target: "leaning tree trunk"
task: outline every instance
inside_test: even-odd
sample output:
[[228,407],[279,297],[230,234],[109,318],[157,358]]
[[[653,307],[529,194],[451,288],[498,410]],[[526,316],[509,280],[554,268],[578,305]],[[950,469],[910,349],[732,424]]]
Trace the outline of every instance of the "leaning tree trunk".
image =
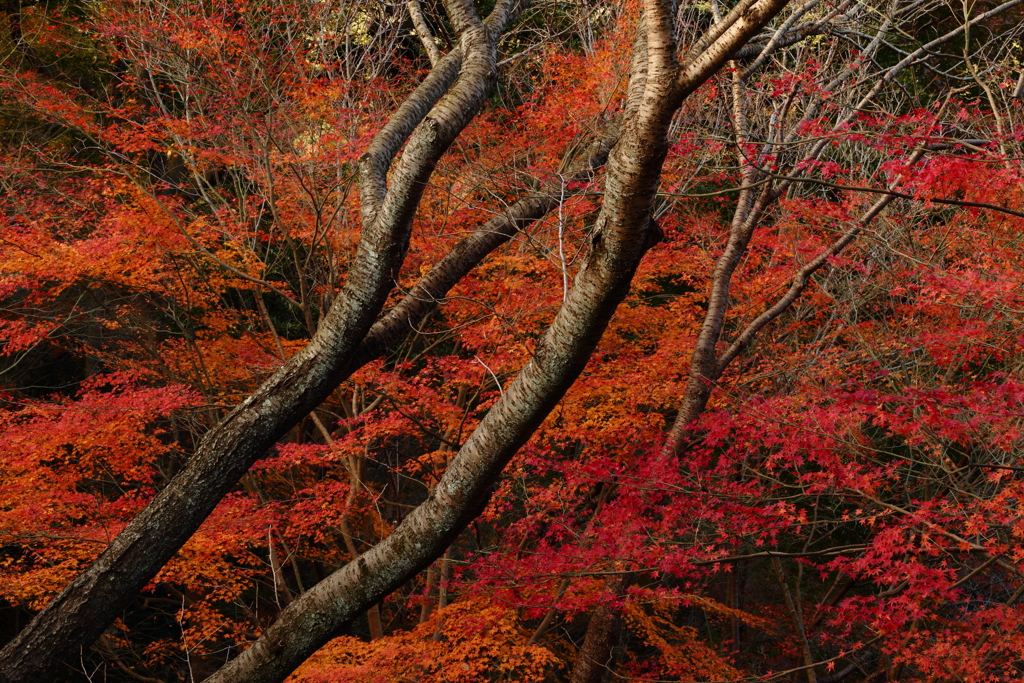
[[720,69],[729,56],[784,7],[788,0],[761,0],[744,3],[711,30],[712,36],[683,67],[676,60],[669,9],[656,0],[645,3],[647,34],[647,74],[641,102],[608,159],[605,202],[597,220],[590,250],[562,307],[539,342],[534,355],[462,447],[427,500],[408,515],[389,537],[322,581],[290,605],[260,639],[211,678],[207,683],[278,683],[339,631],[343,626],[429,565],[483,508],[504,466],[546,417],[582,371],[614,311],[627,293],[639,260],[658,237],[649,219],[666,153],[669,122],[685,97]]
[[[466,22],[461,2],[449,3],[463,43],[437,65],[376,137],[359,164],[363,221],[360,243],[344,287],[307,347],[297,354],[205,436],[182,472],[130,523],[93,564],[48,605],[0,653],[0,681],[7,683],[37,683],[54,679],[67,657],[76,657],[108,627],[187,540],[239,479],[278,439],[320,403],[354,370],[354,357],[389,295],[406,253],[413,216],[437,161],[484,104],[496,78],[494,54],[497,41],[524,6],[516,0],[501,0],[486,21]],[[392,170],[392,162],[404,144],[404,151]]]
[[[445,4],[460,35],[460,48],[442,60],[378,136],[361,162],[362,238],[344,289],[309,345],[205,436],[187,466],[81,575],[27,626],[0,654],[0,681],[50,681],[68,658],[95,640],[188,538],[251,464],[325,397],[372,351],[360,344],[383,305],[405,256],[413,214],[436,162],[483,103],[495,77],[494,56],[497,39],[521,8],[512,0],[499,3],[486,22],[480,22],[468,0],[452,0]],[[280,680],[334,632],[432,561],[480,510],[499,471],[554,406],[582,370],[618,303],[625,295],[639,259],[652,242],[649,215],[665,153],[668,123],[681,101],[786,4],[786,0],[745,1],[710,31],[682,68],[675,59],[667,7],[650,0],[645,9],[648,19],[648,77],[640,106],[615,149],[607,183],[607,195],[590,254],[564,306],[531,361],[459,453],[434,495],[402,524],[392,536],[296,600],[264,637],[212,680]],[[542,201],[509,218],[513,229],[549,208]],[[381,329],[373,342],[385,345],[393,330]],[[406,148],[386,185],[391,163],[404,143]],[[456,270],[474,262],[471,256],[457,264]],[[441,290],[451,274],[440,273]]]

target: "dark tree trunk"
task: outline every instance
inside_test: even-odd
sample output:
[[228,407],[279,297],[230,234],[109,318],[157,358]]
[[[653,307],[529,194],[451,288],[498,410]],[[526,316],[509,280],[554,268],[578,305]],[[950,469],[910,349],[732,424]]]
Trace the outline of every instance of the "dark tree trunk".
[[[436,162],[483,105],[495,80],[494,45],[522,7],[516,0],[499,2],[486,25],[479,22],[475,29],[490,58],[454,51],[437,66],[380,132],[361,161],[361,194],[364,220],[361,241],[345,286],[307,347],[291,359],[205,436],[181,473],[171,481],[91,565],[39,614],[0,653],[0,680],[4,683],[35,683],[52,680],[63,667],[64,657],[74,657],[98,638],[193,533],[258,458],[329,395],[355,368],[355,355],[382,308],[404,260],[412,219]],[[389,186],[385,183],[394,158],[404,143],[405,149],[394,167]]]
[[[278,438],[317,406],[355,368],[360,345],[380,312],[403,261],[413,217],[435,163],[485,102],[495,77],[495,43],[520,8],[515,0],[500,1],[484,25],[468,0],[450,0],[445,4],[462,45],[443,59],[374,140],[361,162],[362,237],[347,282],[310,344],[207,434],[186,467],[83,573],[31,622],[0,654],[0,682],[33,683],[52,680],[68,658],[92,643],[194,532],[219,501]],[[646,74],[635,109],[610,156],[604,205],[595,227],[592,248],[562,308],[540,342],[535,355],[462,448],[431,497],[409,515],[391,536],[293,601],[261,639],[209,680],[223,682],[280,681],[343,626],[434,561],[484,506],[503,467],[539,425],[581,373],[615,309],[628,292],[637,263],[656,238],[649,219],[666,153],[669,122],[685,97],[720,69],[726,60],[779,11],[789,0],[745,0],[709,32],[682,64],[677,61],[670,8],[656,0],[646,0]],[[392,170],[392,161],[404,144],[404,151]]]
[[609,669],[613,659],[613,649],[618,641],[621,628],[621,615],[613,608],[607,605],[601,605],[594,610],[588,625],[584,641],[579,652],[570,678],[568,683],[601,683]]

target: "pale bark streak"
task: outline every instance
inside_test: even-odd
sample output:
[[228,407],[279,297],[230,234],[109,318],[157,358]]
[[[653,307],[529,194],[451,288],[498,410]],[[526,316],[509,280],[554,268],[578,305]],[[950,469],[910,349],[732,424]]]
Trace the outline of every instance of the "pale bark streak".
[[435,68],[442,58],[439,50],[434,40],[433,35],[428,26],[420,4],[419,0],[407,0],[407,7],[416,32],[421,41],[428,56],[431,66]]

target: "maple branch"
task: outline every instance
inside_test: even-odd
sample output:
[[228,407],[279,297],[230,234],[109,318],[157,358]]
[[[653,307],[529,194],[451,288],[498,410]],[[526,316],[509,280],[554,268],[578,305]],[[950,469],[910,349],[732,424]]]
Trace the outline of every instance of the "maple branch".
[[857,583],[857,579],[852,576],[847,576],[840,586],[839,580],[845,576],[842,572],[837,572],[837,576],[836,581],[819,604],[817,609],[808,627],[809,632],[817,629],[825,619],[827,614],[826,610],[833,607],[838,604]]
[[[718,360],[715,379],[719,378],[726,368],[764,326],[779,316],[793,304],[809,283],[811,275],[820,269],[854,240],[863,230],[893,199],[898,198],[969,207],[985,208],[1024,218],[1024,213],[985,203],[931,198],[920,199],[908,194],[889,189],[839,185],[809,178],[794,178],[793,182],[810,183],[841,190],[860,191],[884,195],[859,219],[857,223],[837,240],[825,251],[809,262],[794,276],[790,288],[785,295],[748,325]],[[916,151],[909,161],[911,165],[923,157],[924,148]]]
[[[276,294],[293,306],[302,310],[303,306],[300,302],[286,292],[267,281],[250,275],[238,268],[218,257],[205,246],[188,233],[183,226],[179,226],[179,231],[194,247],[215,263],[245,281],[257,284]],[[165,208],[167,215],[173,219],[173,213]],[[150,195],[155,201],[160,201],[156,195]]]
[[744,184],[741,189],[747,190],[740,195],[748,200],[738,202],[730,227],[728,239],[722,254],[717,260],[711,279],[711,289],[708,299],[707,310],[692,353],[689,376],[679,408],[664,448],[665,452],[678,455],[682,450],[687,427],[703,412],[709,398],[713,384],[718,378],[716,373],[718,364],[715,348],[719,340],[727,311],[731,278],[746,250],[756,225],[768,204],[774,199],[770,186],[766,186],[751,207],[750,202],[750,185]]
[[285,580],[279,557],[273,543],[272,532],[272,528],[268,525],[267,532],[267,543],[274,590],[274,597],[279,609],[281,608],[281,602],[283,601],[285,607],[293,601],[293,597],[289,588]]
[[28,539],[67,540],[76,542],[93,543],[106,545],[109,541],[102,539],[91,539],[77,536],[59,535],[39,533],[29,533],[10,531],[4,529],[0,529],[0,536],[10,536],[13,540]]
[[[1024,597],[1024,583],[1003,603],[1007,607],[1011,607],[1022,597]],[[994,632],[990,630],[984,634],[974,646],[974,653],[980,652],[986,643],[991,639]],[[998,650],[994,650],[988,653],[983,660],[983,666],[987,666],[998,653]]]
[[912,512],[894,504],[885,502],[872,495],[858,489],[850,488],[847,490],[868,500],[884,508],[901,514],[907,517],[917,517],[920,523],[934,530],[939,534],[957,542],[961,549],[980,553],[987,558],[995,558],[996,563],[1023,578],[1024,578],[1024,571],[1015,564],[999,559],[1000,554],[992,552],[983,546],[969,541],[959,535],[949,531],[934,522],[920,518]]
[[710,566],[721,563],[728,563],[757,558],[803,558],[836,555],[848,552],[864,550],[867,546],[863,544],[854,544],[816,551],[799,552],[793,553],[773,551],[766,551],[743,555],[728,556],[707,560],[692,561],[691,564],[698,566]]
[[108,636],[104,636],[99,639],[99,643],[110,659],[107,661],[112,661],[117,668],[134,680],[140,681],[144,683],[164,683],[159,679],[147,676],[137,673],[126,665],[115,652],[114,647],[109,641]]
[[862,218],[827,249],[809,262],[794,276],[790,288],[783,297],[747,325],[734,341],[716,361],[713,376],[707,378],[716,382],[726,368],[753,339],[762,328],[783,313],[797,300],[811,280],[811,276],[824,266],[854,240],[863,230],[895,197],[887,196],[880,199],[866,212]]
[[[923,57],[932,55],[934,49],[960,36],[963,32],[984,21],[1021,4],[1024,0],[1008,0],[1008,1],[963,23],[956,28],[936,38],[907,55],[894,65],[885,69],[883,74],[875,80],[874,84],[869,90],[855,105],[847,107],[847,113],[833,125],[832,130],[837,131],[852,123],[860,112],[864,111],[881,90],[905,69],[916,63]],[[821,138],[799,164],[795,164],[791,173],[783,178],[781,183],[773,190],[774,196],[779,196],[788,190],[791,185],[799,180],[802,166],[812,161],[817,160],[832,140],[826,136]],[[875,52],[882,43],[882,38],[892,21],[887,18],[880,28],[872,42],[864,52],[863,58],[867,58]],[[852,65],[825,87],[825,91],[833,91],[855,72]],[[803,118],[803,122],[808,122],[817,114],[818,104],[808,108]]]
[[[763,182],[758,180],[756,167],[744,156],[743,147],[747,138],[747,129],[743,88],[744,78],[737,69],[733,74],[732,95],[732,112],[735,143],[740,155],[740,197],[734,210],[725,247],[721,255],[716,261],[705,315],[692,353],[688,378],[679,407],[663,449],[665,454],[678,454],[682,451],[687,427],[702,413],[709,399],[713,384],[718,378],[716,374],[717,362],[715,348],[721,335],[729,302],[729,291],[733,274],[745,253],[757,225],[769,205],[781,196],[782,190],[767,183],[755,199],[752,190]],[[816,153],[821,154],[822,147]]]
[[1020,467],[983,463],[978,464],[969,464],[964,467],[971,468],[979,468],[996,469],[1012,471],[1019,471],[1024,472],[1024,467]]
[[[726,247],[717,261],[712,278],[707,311],[700,329],[691,359],[689,376],[679,408],[664,447],[666,453],[679,454],[685,446],[687,428],[703,412],[714,386],[724,368],[763,325],[787,309],[805,288],[810,274],[828,262],[829,254],[824,255],[798,273],[787,295],[774,307],[758,318],[747,328],[750,333],[726,352],[727,358],[724,363],[716,357],[715,349],[723,329],[732,274],[745,252],[756,225],[767,207],[791,187],[793,183],[802,181],[802,169],[808,162],[818,159],[831,141],[823,136],[799,164],[775,186],[767,184],[753,205],[749,205],[752,177],[743,165],[741,169],[740,199],[735,210]],[[865,96],[832,127],[835,132],[850,123],[880,91],[882,87],[917,59],[936,47],[955,38],[971,26],[1020,4],[1023,0],[1011,0],[976,17],[963,25],[935,39],[886,70]],[[830,247],[836,254],[858,235],[863,226],[856,226]],[[741,107],[734,116],[737,146],[742,148],[745,132]],[[865,217],[869,221],[899,194],[893,194],[876,203]],[[888,24],[887,19],[867,52],[876,49]],[[853,72],[850,68],[826,89],[831,89]],[[816,104],[805,113],[803,120],[808,122],[816,112]],[[922,147],[913,154],[917,160],[924,151]],[[740,95],[734,88],[734,100]]]
[[[937,204],[974,208],[986,209],[1017,217],[1024,218],[1024,211],[1018,211],[990,203],[930,197],[921,197],[891,189],[877,188],[862,186],[840,185],[813,178],[793,178],[792,182],[812,184],[839,190],[888,195],[892,197],[922,202],[929,202]],[[779,178],[783,176],[773,176]]]
[[[678,453],[682,447],[685,429],[703,410],[710,395],[716,367],[715,346],[720,336],[728,305],[729,289],[732,275],[744,254],[758,222],[766,209],[781,193],[768,186],[754,199],[752,189],[758,185],[751,163],[741,164],[740,198],[733,215],[726,247],[716,263],[705,317],[700,329],[692,356],[688,383],[664,451]],[[783,7],[761,7],[762,16],[741,2],[737,7],[718,23],[712,32],[720,25],[729,25],[728,29],[721,32],[724,37],[731,31],[748,29],[751,21],[762,21],[762,26]],[[734,72],[732,93],[734,126],[737,147],[741,149],[746,137],[746,128],[742,89],[743,79],[738,72]],[[679,76],[679,87],[686,88],[687,70],[699,64],[703,56],[693,58]],[[706,54],[711,55],[716,47],[712,40]]]
[[772,672],[765,676],[752,677],[740,680],[761,681],[767,681],[776,680],[789,677],[793,674],[827,665],[847,657],[851,654],[864,649],[882,640],[884,636],[876,636],[870,640],[860,644],[854,648],[849,652],[845,652],[828,659],[809,665],[791,668],[778,672]]
[[950,586],[950,588],[955,589],[965,584],[975,577],[983,572],[1000,559],[1000,556],[991,556],[986,559],[984,563]]
[[[536,644],[548,629],[554,618],[557,611],[553,604],[545,613],[540,623],[533,632],[527,644],[532,645]],[[571,583],[571,578],[565,577],[559,584],[552,602],[556,603],[562,598]]]
[[[563,596],[571,583],[571,577],[566,576],[560,583],[551,605],[528,641],[528,645],[536,644],[550,626],[556,614],[556,604]],[[585,538],[590,534],[601,510],[612,494],[615,485],[604,487],[598,496],[593,509],[590,514],[587,524],[580,535]]]

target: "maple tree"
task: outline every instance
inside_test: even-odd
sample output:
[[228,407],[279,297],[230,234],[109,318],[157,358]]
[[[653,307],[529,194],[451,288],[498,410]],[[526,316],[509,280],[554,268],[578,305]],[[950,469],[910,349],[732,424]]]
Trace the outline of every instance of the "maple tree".
[[1022,132],[1021,0],[981,3],[742,0],[738,3],[484,3],[332,4],[299,0],[157,4],[142,0],[41,4],[5,4],[0,297],[4,365],[0,590],[5,621],[0,680],[280,681],[627,680],[1017,680],[1024,662],[1021,488]]

